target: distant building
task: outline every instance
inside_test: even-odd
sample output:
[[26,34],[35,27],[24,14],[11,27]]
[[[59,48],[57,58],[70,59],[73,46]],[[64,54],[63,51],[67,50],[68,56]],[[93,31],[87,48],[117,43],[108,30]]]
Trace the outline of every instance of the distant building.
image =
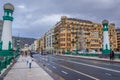
[[29,50],[34,51],[35,51],[35,47],[34,43],[30,45],[29,46]]
[[35,51],[39,51],[39,46],[40,42],[39,44],[39,39],[38,39],[34,41],[34,47]]
[[50,29],[48,32],[47,31],[45,36],[46,44],[46,51],[50,52],[48,53],[53,53],[54,51],[53,43],[54,39],[54,28]]
[[41,52],[45,51],[46,47],[46,42],[45,38],[46,34],[40,38],[39,41],[39,51]]
[[3,20],[0,20],[0,41],[1,39],[3,26]]
[[19,37],[12,36],[14,37],[12,37],[13,48],[16,49],[17,48],[17,44],[19,40],[19,48],[22,49],[25,47],[25,44],[29,45],[28,46],[32,44],[33,44],[36,39],[32,38]]
[[44,52],[46,48],[46,44],[45,37],[46,34],[40,38],[34,41],[35,51],[37,51],[41,53],[43,50]]
[[117,35],[117,44],[118,48],[117,46],[117,51],[120,51],[120,28],[118,28],[116,29]]

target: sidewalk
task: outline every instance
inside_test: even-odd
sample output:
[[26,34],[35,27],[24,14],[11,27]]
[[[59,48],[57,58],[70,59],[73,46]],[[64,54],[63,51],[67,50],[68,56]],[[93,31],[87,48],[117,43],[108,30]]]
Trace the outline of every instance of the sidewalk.
[[19,59],[18,60],[8,73],[5,77],[4,80],[54,80],[51,76],[47,75],[49,74],[47,73],[40,67],[38,67],[40,66],[35,63],[37,62],[32,61],[32,68],[30,69],[28,68],[26,60],[26,57],[19,57]]
[[[63,56],[76,57],[84,58],[88,59],[97,60],[104,61],[108,61],[109,63],[110,59],[108,58],[103,58],[95,57],[91,57],[87,56],[89,57],[85,56],[73,55],[60,55]],[[114,62],[120,63],[120,59],[115,58],[115,59],[111,61]]]

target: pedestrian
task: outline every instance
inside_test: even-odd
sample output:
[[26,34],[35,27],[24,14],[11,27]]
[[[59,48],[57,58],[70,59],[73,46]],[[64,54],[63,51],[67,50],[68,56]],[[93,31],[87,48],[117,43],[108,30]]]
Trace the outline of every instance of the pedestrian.
[[22,58],[24,54],[22,50],[21,53]]
[[33,55],[31,51],[30,50],[30,55],[33,59]]
[[25,57],[27,57],[27,51],[25,51]]
[[114,60],[114,52],[113,49],[110,53],[110,60]]
[[29,55],[28,54],[27,61],[28,67],[31,68],[32,64],[32,57]]
[[114,60],[115,56],[114,55],[114,51],[112,51],[112,60]]

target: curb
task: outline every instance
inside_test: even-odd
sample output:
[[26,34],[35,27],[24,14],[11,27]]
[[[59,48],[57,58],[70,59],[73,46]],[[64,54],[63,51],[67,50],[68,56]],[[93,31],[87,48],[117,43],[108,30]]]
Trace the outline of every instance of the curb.
[[98,59],[100,58],[96,59],[98,58],[95,59],[94,57],[85,57],[81,56],[69,55],[58,55],[61,56],[72,57],[76,58],[75,57],[84,59],[93,60],[102,61],[109,62],[120,63],[120,59],[119,61],[106,59],[106,60],[103,58]]

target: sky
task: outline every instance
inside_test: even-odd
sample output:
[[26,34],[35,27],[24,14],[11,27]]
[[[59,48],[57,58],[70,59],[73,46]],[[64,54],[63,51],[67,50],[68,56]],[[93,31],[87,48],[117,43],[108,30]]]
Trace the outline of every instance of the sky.
[[117,27],[120,27],[120,0],[0,0],[0,20],[2,20],[2,17],[4,13],[3,9],[3,5],[6,3],[10,3],[14,5],[15,8],[13,16],[14,17],[14,21],[12,23],[12,32],[13,36],[27,37],[32,38],[39,38],[42,36],[50,29],[59,21],[60,21],[61,16],[66,16],[70,18],[74,18],[86,20],[89,20],[93,22],[97,22],[100,23],[105,19],[109,20],[110,23],[115,23],[116,28]]

